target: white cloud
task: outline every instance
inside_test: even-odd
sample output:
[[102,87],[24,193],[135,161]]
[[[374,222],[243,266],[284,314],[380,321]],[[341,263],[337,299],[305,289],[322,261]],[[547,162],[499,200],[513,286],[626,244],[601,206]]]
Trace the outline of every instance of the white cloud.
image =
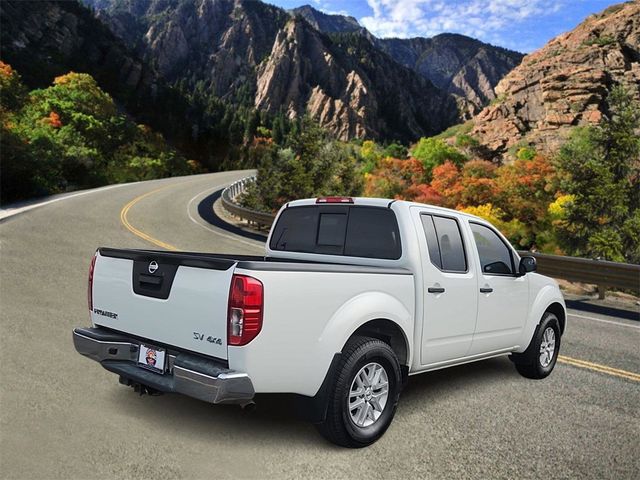
[[543,17],[558,12],[569,0],[435,0],[366,0],[374,14],[360,18],[360,23],[377,36],[405,38],[415,36],[432,36],[445,32],[455,32],[503,45],[510,43],[504,37],[511,37],[515,29],[526,21],[535,18]]

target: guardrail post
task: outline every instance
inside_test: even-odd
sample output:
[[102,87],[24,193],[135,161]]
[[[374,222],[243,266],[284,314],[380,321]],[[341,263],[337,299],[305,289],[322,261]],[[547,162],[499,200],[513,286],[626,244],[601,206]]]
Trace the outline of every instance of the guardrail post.
[[606,286],[601,284],[597,286],[598,294],[598,298],[602,300],[605,299],[606,290]]

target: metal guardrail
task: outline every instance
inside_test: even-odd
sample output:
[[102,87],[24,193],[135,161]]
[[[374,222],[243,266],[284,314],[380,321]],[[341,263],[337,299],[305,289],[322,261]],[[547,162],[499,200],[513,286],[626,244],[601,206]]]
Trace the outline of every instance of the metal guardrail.
[[251,224],[255,224],[259,227],[270,227],[275,218],[275,214],[255,210],[244,207],[240,205],[236,202],[236,198],[245,191],[246,186],[255,180],[255,176],[244,178],[232,184],[223,190],[221,197],[223,207],[231,214],[247,221]]
[[640,293],[640,265],[630,264],[601,260],[536,253],[525,251],[520,251],[520,255],[530,255],[536,258],[538,266],[538,272],[551,277],[584,283],[598,285],[599,297],[603,299],[606,288],[626,289]]
[[[605,288],[612,288],[629,290],[640,293],[640,265],[629,264],[600,260],[555,255],[524,251],[520,251],[520,255],[530,255],[536,258],[538,266],[538,272],[551,277],[589,284],[597,285],[600,298],[604,298]],[[223,206],[229,213],[264,228],[270,227],[275,218],[274,214],[257,211],[240,206],[234,201],[245,189],[247,184],[255,180],[255,176],[242,179],[232,184],[224,190],[221,197]]]

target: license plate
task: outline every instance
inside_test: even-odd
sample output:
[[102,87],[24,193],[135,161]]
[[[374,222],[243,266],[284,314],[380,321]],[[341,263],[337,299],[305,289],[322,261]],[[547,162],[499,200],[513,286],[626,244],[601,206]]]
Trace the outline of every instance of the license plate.
[[164,349],[154,346],[141,344],[139,349],[138,364],[140,367],[159,373],[163,374],[165,370],[166,351]]

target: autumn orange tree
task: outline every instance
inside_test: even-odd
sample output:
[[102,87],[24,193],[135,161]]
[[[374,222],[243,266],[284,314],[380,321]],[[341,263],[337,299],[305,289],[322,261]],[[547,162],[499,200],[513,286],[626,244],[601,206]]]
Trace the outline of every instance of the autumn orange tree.
[[[404,159],[399,159],[391,157],[387,157],[379,160],[375,169],[372,173],[365,174],[365,196],[377,196],[387,198],[401,198],[412,199],[412,195],[409,194],[408,189],[415,186],[425,183],[425,171],[421,162],[414,158]],[[417,193],[414,189],[413,193]]]
[[[414,148],[413,153],[417,151],[423,155],[423,159],[411,158],[406,160],[391,158],[380,159],[370,173],[365,175],[366,183],[365,191],[367,195],[409,200],[463,210],[491,221],[507,235],[514,244],[524,248],[533,247],[556,251],[549,207],[556,199],[558,190],[554,166],[547,158],[536,154],[531,147],[521,149],[513,162],[502,165],[480,159],[466,160],[465,156],[450,145],[443,146],[443,141],[428,141],[423,139],[418,144],[420,148]],[[424,160],[426,154],[431,155],[426,167]],[[368,144],[370,152],[374,148]]]

